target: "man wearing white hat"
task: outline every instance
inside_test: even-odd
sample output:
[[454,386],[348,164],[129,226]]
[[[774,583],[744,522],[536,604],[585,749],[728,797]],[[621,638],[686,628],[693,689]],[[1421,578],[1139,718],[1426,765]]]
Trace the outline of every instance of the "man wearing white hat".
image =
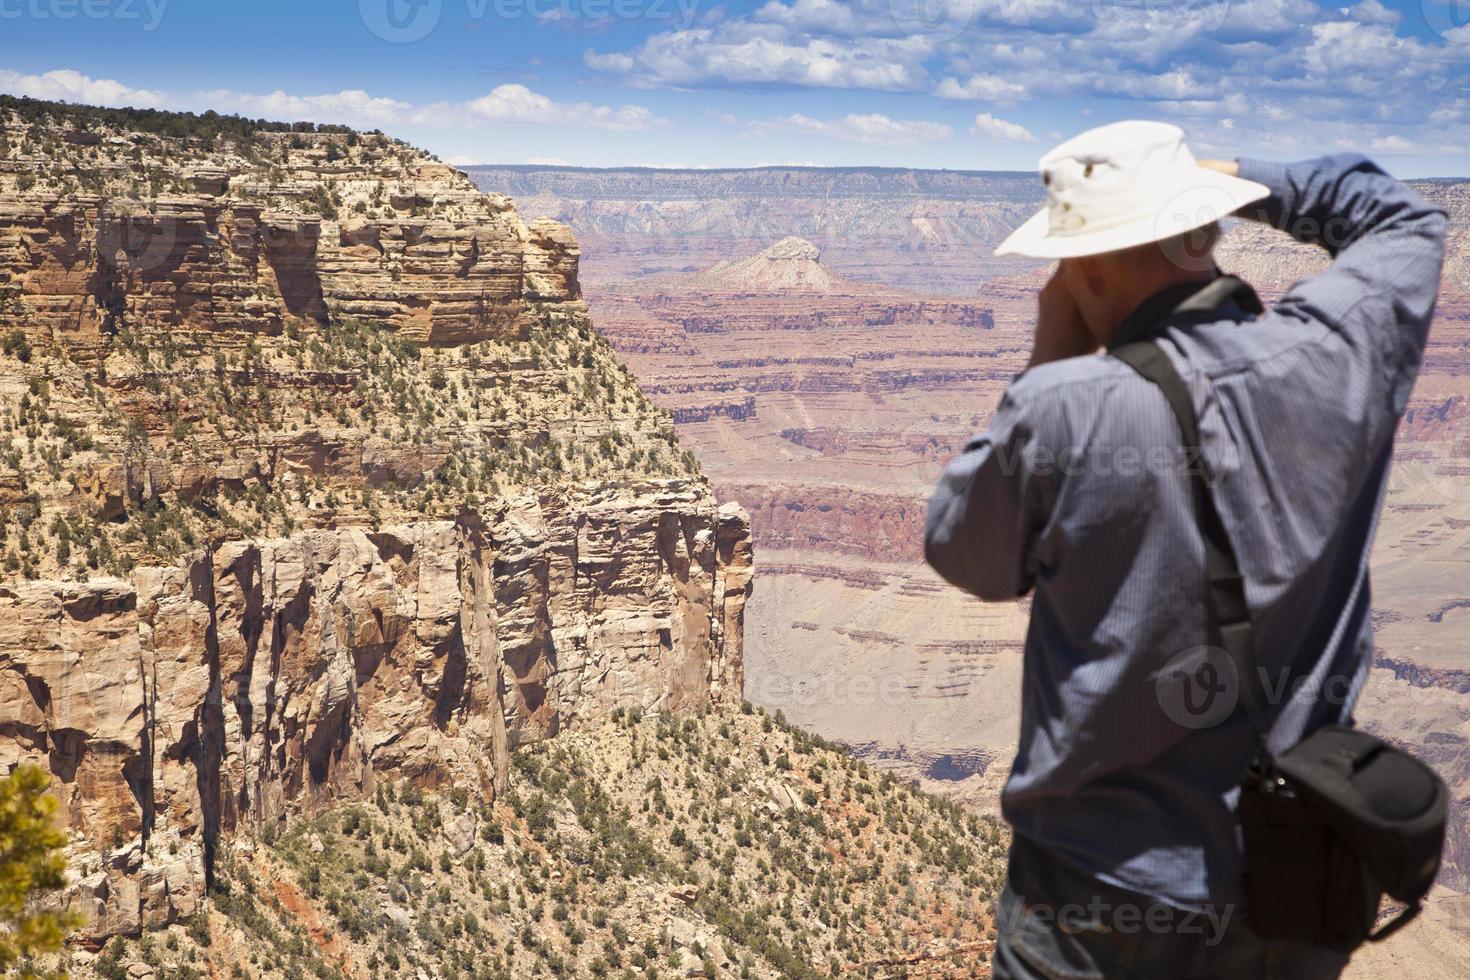
[[[1087,132],[1057,147],[1039,162],[1047,203],[997,250],[1060,262],[1040,296],[1032,362],[1009,386],[988,428],[948,465],[930,503],[925,556],[946,580],[990,601],[1033,595],[1024,659],[1019,747],[1001,802],[1015,833],[1008,886],[999,901],[996,977],[1335,977],[1349,954],[1323,946],[1264,936],[1247,915],[1236,805],[1239,787],[1259,748],[1253,725],[1275,752],[1325,725],[1348,722],[1371,655],[1367,560],[1397,426],[1422,358],[1443,256],[1444,215],[1361,156],[1344,155],[1290,165],[1195,160],[1176,126],[1128,121]],[[1142,340],[1156,342],[1191,400],[1208,493],[1233,549],[1259,675],[1269,680],[1262,710],[1236,710],[1248,693],[1209,658],[1212,620],[1197,474],[1178,464],[1182,426],[1161,390],[1121,355]],[[1329,269],[1295,284],[1269,311],[1239,279],[1222,274],[1211,257],[1221,219],[1231,214],[1269,223],[1333,255]]]

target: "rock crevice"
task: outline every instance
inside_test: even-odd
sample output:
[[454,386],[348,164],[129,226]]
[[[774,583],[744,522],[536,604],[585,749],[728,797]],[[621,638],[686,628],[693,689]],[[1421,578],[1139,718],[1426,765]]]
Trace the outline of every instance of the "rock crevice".
[[666,481],[585,487],[510,498],[486,513],[378,528],[319,529],[284,538],[226,541],[170,567],[138,569],[130,578],[78,582],[32,581],[0,589],[0,769],[26,761],[49,768],[75,840],[73,863],[80,877],[70,899],[86,919],[83,935],[95,940],[173,921],[198,906],[220,836],[267,833],[285,816],[368,795],[385,772],[429,786],[457,785],[490,799],[504,780],[511,749],[600,721],[617,708],[681,712],[741,698],[743,607],[752,579],[748,523],[737,506],[718,507],[702,483]]

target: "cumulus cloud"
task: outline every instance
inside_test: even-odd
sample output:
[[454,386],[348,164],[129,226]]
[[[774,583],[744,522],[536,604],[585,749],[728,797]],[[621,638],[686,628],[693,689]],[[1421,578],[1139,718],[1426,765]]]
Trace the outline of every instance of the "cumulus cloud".
[[1341,13],[1361,22],[1366,23],[1389,25],[1395,25],[1402,20],[1402,14],[1385,6],[1380,0],[1364,0],[1350,8],[1341,8]]
[[878,37],[839,38],[792,35],[784,26],[743,21],[722,25],[718,30],[707,28],[672,31],[654,35],[630,53],[604,53],[588,50],[583,61],[593,69],[630,75],[635,83],[647,85],[694,85],[717,81],[737,83],[782,83],[818,88],[855,88],[901,91],[922,88],[928,77],[923,61],[933,51],[929,41],[921,37],[886,38]]
[[998,118],[987,112],[982,112],[975,117],[974,124],[975,131],[995,139],[1016,142],[1035,142],[1036,138],[1028,129],[1019,124]]
[[960,99],[974,99],[990,101],[1005,101],[1018,99],[1026,96],[1026,88],[1018,82],[992,74],[977,73],[962,81],[953,77],[944,78],[935,89],[935,94],[943,98]]
[[[1136,4],[1013,3],[1006,0],[765,0],[747,14],[722,13],[718,23],[667,29],[629,43],[586,52],[585,64],[638,87],[805,88],[907,91],[1005,106],[1031,100],[1121,99],[1142,103],[1133,114],[1193,120],[1223,133],[1222,119],[1234,119],[1233,135],[1242,150],[1297,152],[1303,133],[1319,136],[1345,124],[1427,124],[1436,107],[1470,97],[1470,26],[1444,25],[1425,35],[1386,0],[1201,0]],[[1469,117],[1446,140],[1456,146],[1470,136]]]
[[335,93],[304,96],[289,94],[280,90],[267,94],[251,94],[222,89],[191,93],[180,100],[180,106],[213,109],[220,112],[281,120],[309,120],[348,121],[358,125],[380,126],[400,121],[413,109],[411,104],[389,98],[374,97],[361,90],[345,90]]
[[163,94],[152,90],[132,88],[114,80],[93,78],[71,69],[56,70],[37,75],[31,75],[0,69],[0,90],[12,95],[55,101],[67,101],[114,107],[158,108],[164,106],[165,98]]
[[850,114],[839,119],[821,120],[801,114],[793,114],[780,119],[752,123],[746,130],[747,135],[765,135],[779,131],[800,132],[873,145],[902,145],[947,140],[954,134],[952,128],[944,124],[928,121],[912,121],[896,120],[881,114]]
[[1370,145],[1372,150],[1376,152],[1405,153],[1414,151],[1415,147],[1411,142],[1397,135],[1389,135],[1373,139]]
[[795,0],[788,4],[771,0],[756,11],[755,18],[803,30],[817,30],[835,33],[849,34],[860,31],[863,26],[861,6],[836,0]]
[[134,88],[114,80],[93,78],[72,69],[61,69],[34,76],[0,69],[0,93],[107,106],[218,112],[287,121],[309,120],[375,128],[405,123],[438,126],[508,123],[587,127],[623,131],[648,130],[668,122],[643,106],[629,105],[616,107],[585,102],[559,102],[519,84],[504,84],[478,99],[457,103],[438,103],[422,106],[353,89],[314,95],[298,95],[279,90],[264,95],[217,88],[180,93]]
[[1355,71],[1378,72],[1395,67],[1405,55],[1409,46],[1407,40],[1398,37],[1390,27],[1382,24],[1367,24],[1350,20],[1317,24],[1312,29],[1312,40],[1305,50],[1303,59],[1307,68],[1315,74],[1340,76]]
[[585,102],[561,103],[519,84],[503,84],[487,95],[464,104],[464,109],[474,117],[493,122],[498,122],[584,126],[609,130],[638,131],[647,130],[666,122],[643,106],[625,105],[617,108]]

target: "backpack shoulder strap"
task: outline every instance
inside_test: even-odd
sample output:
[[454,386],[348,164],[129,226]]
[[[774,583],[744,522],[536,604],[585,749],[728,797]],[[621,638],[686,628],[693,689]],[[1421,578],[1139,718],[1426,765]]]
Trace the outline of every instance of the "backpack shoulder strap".
[[1178,423],[1196,510],[1196,519],[1205,547],[1207,631],[1208,642],[1224,650],[1233,665],[1240,688],[1242,702],[1263,746],[1267,735],[1264,694],[1256,664],[1253,631],[1237,557],[1214,500],[1212,488],[1214,478],[1202,451],[1198,421],[1190,391],[1165,351],[1152,339],[1123,345],[1109,352],[1161,389]]

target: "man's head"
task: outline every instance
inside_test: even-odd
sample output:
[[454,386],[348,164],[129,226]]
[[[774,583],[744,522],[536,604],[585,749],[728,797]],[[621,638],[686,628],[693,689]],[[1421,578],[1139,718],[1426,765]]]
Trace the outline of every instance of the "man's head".
[[1219,238],[1219,224],[1213,223],[1158,241],[1112,251],[1060,259],[1057,274],[1073,298],[1089,331],[1101,346],[1107,345],[1130,314],[1147,298],[1162,289],[1175,283],[1209,278],[1217,273],[1212,253]]
[[995,254],[1017,254],[1062,261],[1061,273],[1091,329],[1103,343],[1143,298],[1176,281],[1210,276],[1215,268],[1209,254],[1218,236],[1218,219],[1270,193],[1263,185],[1197,164],[1177,127],[1157,122],[1126,121],[1090,130],[1058,146],[1040,160],[1047,205],[1008,237]]

